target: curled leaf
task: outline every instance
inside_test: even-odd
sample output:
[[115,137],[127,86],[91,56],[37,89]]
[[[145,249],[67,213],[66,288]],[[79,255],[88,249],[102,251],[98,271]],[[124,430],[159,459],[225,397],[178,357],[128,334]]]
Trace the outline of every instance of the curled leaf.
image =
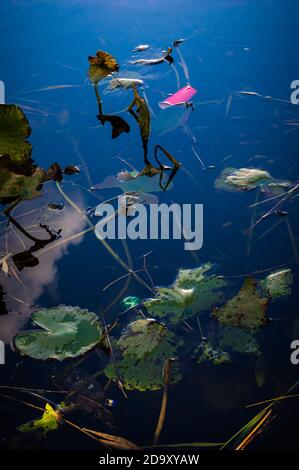
[[110,54],[104,51],[98,50],[95,56],[89,56],[88,59],[90,65],[89,68],[89,76],[90,80],[94,85],[109,75],[113,72],[118,72],[119,68],[118,64],[115,58]]

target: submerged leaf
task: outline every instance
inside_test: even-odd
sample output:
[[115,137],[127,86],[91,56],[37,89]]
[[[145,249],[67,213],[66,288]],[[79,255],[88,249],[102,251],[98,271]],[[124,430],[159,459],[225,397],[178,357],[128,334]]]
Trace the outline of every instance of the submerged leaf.
[[[124,356],[117,364],[118,376],[112,363],[107,366],[105,370],[105,374],[109,379],[116,380],[121,379],[125,389],[130,390],[136,389],[141,391],[150,390],[159,390],[163,385],[163,368],[165,360],[173,357],[182,343],[181,341],[177,339],[173,333],[167,332],[158,346],[144,358],[140,359],[129,355]],[[177,383],[181,378],[181,374],[176,363],[173,367],[171,377],[171,383]]]
[[167,330],[165,326],[152,319],[139,319],[129,324],[126,330],[119,339],[118,344],[124,356],[129,355],[141,359],[146,356],[157,348],[167,333]]
[[285,269],[276,271],[270,274],[264,279],[260,281],[260,285],[263,291],[267,295],[274,298],[289,295],[291,294],[291,286],[293,282],[293,277],[291,269]]
[[119,68],[118,64],[115,58],[110,54],[103,51],[99,50],[96,52],[96,56],[89,56],[88,58],[90,66],[89,67],[89,77],[91,82],[95,84],[109,75],[113,72],[118,72]]
[[226,352],[219,349],[215,349],[212,344],[208,341],[202,341],[202,342],[197,350],[201,351],[201,354],[197,362],[200,364],[205,362],[209,362],[213,365],[220,365],[231,362],[231,358],[229,354],[229,353]]
[[45,434],[50,431],[53,431],[57,429],[60,422],[62,418],[60,413],[54,410],[48,402],[45,407],[45,410],[42,417],[29,422],[22,425],[17,428],[17,430],[23,433],[35,431],[37,432],[41,432]]
[[241,353],[246,353],[256,355],[260,355],[261,353],[259,345],[257,341],[253,336],[246,332],[236,327],[226,326],[222,329],[222,333],[220,338],[219,345],[222,348],[227,348],[233,351]]
[[219,178],[215,182],[215,188],[226,191],[249,190],[254,189],[260,185],[261,185],[273,179],[270,174],[266,171],[254,168],[243,168],[239,169],[233,168],[225,168],[222,172]]
[[214,276],[204,274],[212,268],[211,263],[207,263],[195,269],[180,269],[176,279],[172,286],[168,288],[161,287],[156,289],[157,293],[156,297],[151,299],[147,299],[144,304],[150,314],[154,316],[162,317],[167,317],[171,323],[176,323],[183,319],[200,314],[205,311],[209,311],[214,306],[224,300],[224,295],[222,288],[226,285],[225,281]]
[[96,315],[86,310],[75,307],[65,306],[63,305],[58,307],[40,310],[33,313],[32,318],[32,322],[43,329],[23,332],[15,336],[14,341],[15,346],[21,354],[27,355],[33,358],[42,360],[51,359],[63,360],[67,358],[76,357],[85,353],[97,344],[100,340],[102,332]]
[[2,155],[8,155],[12,161],[17,162],[25,160],[30,158],[32,150],[31,144],[26,139],[31,135],[31,129],[28,120],[19,106],[15,105],[0,104],[0,159]]
[[213,317],[221,323],[225,325],[240,327],[250,331],[253,331],[266,324],[267,320],[266,315],[267,307],[269,300],[268,298],[261,298],[256,289],[256,284],[255,280],[251,278],[247,278],[238,294],[227,302],[224,306],[218,309],[215,308],[213,312]]

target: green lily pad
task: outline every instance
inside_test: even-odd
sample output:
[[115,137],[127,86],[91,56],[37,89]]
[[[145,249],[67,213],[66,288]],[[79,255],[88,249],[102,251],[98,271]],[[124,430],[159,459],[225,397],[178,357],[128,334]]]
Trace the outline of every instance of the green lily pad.
[[284,269],[275,271],[270,274],[264,279],[259,282],[263,292],[270,297],[275,298],[285,296],[291,294],[291,286],[293,282],[293,277],[291,269]]
[[118,64],[115,58],[110,54],[103,51],[99,50],[96,52],[96,56],[88,56],[89,64],[90,64],[88,73],[90,80],[94,85],[105,78],[113,72],[118,72],[119,68]]
[[34,324],[41,327],[43,329],[22,332],[15,336],[14,341],[15,347],[21,354],[29,356],[33,358],[42,360],[53,359],[62,360],[79,356],[84,354],[99,342],[102,334],[102,331],[97,318],[95,314],[77,307],[73,307],[61,305],[60,307],[39,310],[33,313],[31,319]]
[[251,335],[245,331],[240,329],[236,327],[225,326],[222,330],[220,339],[219,344],[220,347],[226,349],[226,348],[236,352],[249,354],[256,355],[260,355],[261,353],[258,341]]
[[224,325],[240,327],[246,330],[253,331],[266,324],[267,320],[266,313],[269,299],[260,297],[258,292],[256,289],[256,284],[255,280],[251,278],[247,278],[244,283],[244,284],[236,296],[229,300],[227,302],[223,307],[214,309],[212,314],[214,318]]
[[29,123],[25,115],[19,106],[2,104],[0,107],[0,155],[8,155],[12,161],[17,162],[23,161],[30,158],[32,151],[32,146],[26,139],[31,135],[31,129]]
[[243,168],[239,169],[233,168],[225,168],[222,172],[219,178],[215,182],[215,188],[221,190],[227,191],[248,190],[254,189],[260,185],[264,184],[268,182],[272,179],[271,175],[266,171],[254,168]]
[[157,348],[167,333],[167,330],[165,326],[152,319],[139,319],[129,324],[126,330],[119,339],[118,343],[123,355],[129,355],[141,359],[146,356]]
[[129,296],[122,299],[120,303],[122,308],[126,310],[130,309],[140,304],[141,300],[139,297],[135,296]]
[[[152,391],[161,389],[163,385],[163,369],[165,360],[174,357],[178,348],[182,345],[181,341],[177,339],[173,333],[167,332],[160,344],[150,353],[142,359],[128,355],[124,356],[117,364],[117,368],[119,376],[126,390]],[[177,364],[175,362],[171,370],[170,383],[176,383],[181,380],[181,373]],[[114,366],[111,362],[106,368],[104,373],[109,379],[117,381],[118,377]]]
[[157,292],[156,297],[145,300],[144,305],[149,313],[160,318],[166,318],[172,323],[176,323],[183,319],[211,310],[213,306],[218,304],[224,300],[224,294],[223,289],[226,285],[225,281],[214,276],[210,276],[205,273],[212,268],[211,263],[207,263],[195,269],[180,269],[178,273],[177,277],[172,286],[168,288],[161,287],[156,289]]

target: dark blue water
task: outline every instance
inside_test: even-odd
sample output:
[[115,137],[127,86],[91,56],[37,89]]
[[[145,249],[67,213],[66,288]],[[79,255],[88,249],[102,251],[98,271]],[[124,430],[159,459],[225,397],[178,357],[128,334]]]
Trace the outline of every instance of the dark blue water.
[[[185,379],[171,389],[168,414],[161,439],[161,443],[225,440],[249,420],[254,413],[244,405],[276,396],[296,380],[297,369],[289,363],[290,343],[294,336],[294,323],[298,315],[298,268],[287,228],[284,221],[267,235],[261,236],[273,223],[273,219],[265,221],[255,229],[249,254],[247,233],[252,214],[249,205],[255,202],[256,192],[234,193],[215,191],[214,182],[225,166],[240,167],[253,166],[269,171],[273,177],[295,181],[299,179],[297,152],[299,139],[298,127],[287,125],[286,120],[298,120],[298,108],[290,103],[290,83],[298,78],[298,1],[283,1],[159,1],[138,2],[129,0],[106,2],[100,0],[28,1],[11,1],[1,4],[0,78],[6,85],[6,102],[21,105],[32,126],[33,157],[38,165],[47,168],[56,160],[61,166],[75,164],[80,166],[81,174],[64,179],[63,189],[82,209],[119,194],[119,190],[107,189],[91,194],[87,189],[131,165],[141,171],[142,165],[142,149],[136,123],[127,113],[120,113],[131,125],[131,132],[112,141],[109,123],[102,127],[96,117],[98,111],[93,89],[87,78],[88,56],[102,49],[114,55],[120,65],[120,75],[134,74],[144,79],[146,95],[155,116],[149,148],[150,159],[156,142],[169,150],[183,165],[169,191],[156,193],[160,202],[200,203],[204,204],[204,241],[202,249],[195,253],[184,251],[183,241],[141,240],[126,242],[134,270],[142,267],[141,255],[151,251],[148,261],[155,285],[170,285],[180,267],[194,267],[211,260],[217,274],[233,276],[287,264],[294,272],[293,295],[270,306],[269,315],[273,320],[259,333],[267,363],[267,380],[262,388],[257,387],[254,376],[254,358],[237,356],[231,366],[196,369],[187,363]],[[6,291],[9,314],[1,318],[0,336],[7,344],[26,323],[32,306],[78,305],[98,313],[105,310],[125,285],[123,280],[103,292],[104,286],[125,273],[91,232],[39,255],[39,266],[20,272],[21,283],[13,277],[0,279]],[[215,169],[204,171],[192,150],[192,139],[181,125],[174,130],[161,113],[157,103],[177,89],[175,73],[167,63],[152,67],[133,67],[129,65],[132,49],[139,43],[149,43],[155,56],[179,37],[187,38],[181,49],[190,72],[191,85],[199,91],[194,99],[195,107],[186,124],[196,142],[196,150],[206,165],[215,165]],[[110,390],[118,404],[114,411],[115,432],[142,445],[151,443],[160,407],[161,392],[130,392],[127,401],[115,387]],[[7,363],[0,370],[2,384],[40,388],[52,386],[50,377],[63,366],[22,359],[7,346]],[[296,420],[298,416],[296,401],[288,400],[282,412],[255,446],[263,448],[294,448],[297,443]],[[15,212],[26,226],[35,226],[42,216],[38,209],[50,201],[63,199],[53,184],[45,186],[42,198],[22,203]],[[21,405],[3,400],[1,404],[1,437],[13,436],[16,426],[34,417],[33,412]],[[36,445],[42,448],[93,448],[97,445],[66,427]],[[77,234],[88,227],[84,219],[66,203],[64,213],[49,217],[55,227],[62,227],[64,239]],[[132,92],[106,93],[107,81],[100,86],[105,109],[111,113],[124,110],[132,98]],[[287,207],[296,246],[299,238],[298,204],[296,200]],[[150,294],[144,287],[132,279],[122,296],[134,295],[144,298]],[[230,108],[226,110],[228,97],[238,90],[254,91],[280,100],[268,100],[253,96],[233,97]],[[91,374],[102,366],[95,353],[83,365]],[[127,262],[124,246],[118,240],[110,242],[113,249]],[[15,252],[21,248],[19,239],[11,233],[8,239],[10,250]],[[185,85],[183,70],[174,50],[175,65],[179,73],[181,86]],[[120,310],[118,302],[106,313],[110,321]],[[1,251],[5,251],[5,224],[1,223]],[[103,425],[84,415],[84,422],[94,427]],[[240,278],[231,289],[241,287]],[[20,215],[34,209],[34,215]],[[161,127],[169,131],[161,136]]]

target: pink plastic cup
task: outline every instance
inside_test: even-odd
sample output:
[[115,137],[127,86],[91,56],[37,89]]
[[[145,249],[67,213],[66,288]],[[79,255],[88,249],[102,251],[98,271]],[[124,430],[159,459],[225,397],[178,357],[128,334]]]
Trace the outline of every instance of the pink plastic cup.
[[198,91],[189,85],[188,85],[177,91],[177,92],[170,96],[165,100],[159,103],[160,108],[163,109],[167,108],[172,106],[183,105],[190,101],[192,98],[197,92]]

